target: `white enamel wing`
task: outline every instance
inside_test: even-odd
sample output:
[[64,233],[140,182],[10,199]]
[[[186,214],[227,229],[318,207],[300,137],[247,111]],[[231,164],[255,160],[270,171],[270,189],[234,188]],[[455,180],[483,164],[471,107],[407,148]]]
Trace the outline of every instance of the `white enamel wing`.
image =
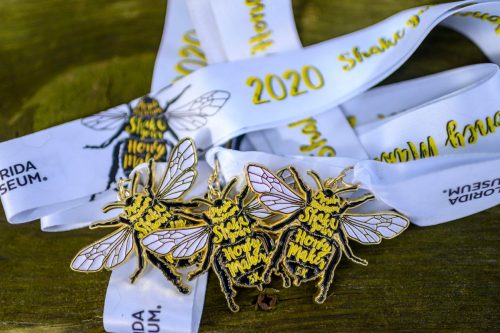
[[142,239],[142,244],[147,248],[157,254],[164,255],[171,253],[174,258],[189,258],[206,247],[209,238],[210,230],[209,226],[195,226],[197,227],[176,228],[157,231],[150,234]]
[[[268,209],[264,208],[262,204],[259,201],[258,197],[254,195],[251,199],[249,203],[245,206],[245,210],[253,217],[259,219],[263,219],[267,218],[272,215]],[[293,176],[288,168],[283,168],[276,173],[291,189],[295,189],[296,187]]]
[[382,238],[386,239],[390,239],[402,233],[409,226],[409,220],[405,217],[395,212],[378,212],[373,214],[367,213],[362,214],[352,213],[345,213],[342,217],[340,221],[349,238],[350,238],[363,244],[377,244],[381,242]]
[[[363,244],[375,244],[380,243],[383,238],[388,239],[395,237],[405,230],[409,224],[409,220],[405,217],[395,212],[389,212],[365,213],[361,214],[346,212],[340,217],[340,222],[348,237]],[[304,200],[296,192],[292,190],[293,185],[291,177],[283,173],[280,178],[268,170],[258,165],[250,164],[247,168],[248,180],[253,189],[259,194],[261,202],[269,209],[275,212],[289,214],[295,212],[304,204]]]
[[132,251],[133,245],[132,229],[129,227],[124,227],[112,233],[105,238],[98,241],[81,250],[73,260],[70,267],[74,270],[84,272],[93,272],[101,270],[102,268],[111,269],[115,267],[126,260]]
[[[165,110],[165,115],[170,127],[176,130],[192,131],[204,126],[207,122],[207,118],[216,114],[226,103],[230,96],[230,92],[219,90],[214,90],[208,92],[177,108],[170,110]],[[82,119],[82,124],[87,127],[97,131],[108,130],[114,130],[123,126],[130,116],[130,112],[122,106],[119,106]]]
[[216,114],[224,105],[230,96],[230,92],[218,90],[213,90],[202,95],[184,105],[172,110],[167,111],[167,119],[170,126],[176,130],[192,131],[204,126],[207,122],[207,118]]
[[264,219],[272,215],[271,214],[271,213],[263,207],[262,206],[257,198],[258,197],[254,197],[244,208],[248,214],[255,218],[260,219]]
[[261,166],[253,164],[247,165],[247,173],[249,184],[255,192],[259,194],[259,198],[263,205],[273,212],[288,214],[292,213],[303,207],[305,201],[281,179],[268,170]]
[[192,185],[196,177],[196,172],[197,158],[195,145],[191,139],[185,138],[180,141],[170,155],[166,171],[164,173],[159,183],[154,191],[157,198],[163,200],[174,200],[180,198]]

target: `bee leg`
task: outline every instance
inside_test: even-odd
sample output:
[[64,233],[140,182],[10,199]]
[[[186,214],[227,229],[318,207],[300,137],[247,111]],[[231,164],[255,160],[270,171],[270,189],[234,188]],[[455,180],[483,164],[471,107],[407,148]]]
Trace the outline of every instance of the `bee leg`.
[[119,160],[120,158],[120,149],[125,140],[122,140],[117,143],[113,149],[112,160],[112,166],[109,173],[108,178],[108,182],[105,190],[109,190],[110,189],[112,184],[115,183],[116,179],[116,175],[117,175],[120,164]]
[[271,251],[273,248],[274,243],[271,237],[267,234],[259,232],[258,232],[255,234],[257,238],[258,238],[263,242],[265,247],[267,251]]
[[280,274],[282,278],[283,282],[283,287],[285,288],[289,288],[291,285],[291,279],[288,275],[285,267],[283,263],[280,264],[281,269],[281,273]]
[[275,250],[272,254],[268,264],[263,274],[263,281],[266,283],[270,283],[271,279],[271,275],[273,271],[278,271],[279,263],[282,262],[283,258],[285,254],[285,249],[291,234],[297,230],[297,227],[294,227],[287,230],[282,234],[278,240]]
[[94,229],[102,227],[109,227],[118,225],[123,224],[127,224],[127,222],[126,220],[119,217],[115,217],[115,218],[95,222],[89,225],[89,229]]
[[364,266],[368,265],[367,261],[356,256],[354,254],[350,246],[349,245],[348,240],[343,231],[339,229],[339,230],[338,234],[347,258],[355,263],[360,264]]
[[158,268],[167,279],[183,294],[188,294],[190,291],[188,287],[184,284],[181,278],[180,274],[178,274],[170,264],[161,258],[156,256],[149,251],[145,251],[147,258],[154,266]]
[[151,194],[152,195],[154,195],[152,191],[153,191],[153,186],[155,175],[156,170],[155,163],[155,162],[152,158],[148,160],[148,169],[146,185],[145,184],[144,190]]
[[144,254],[141,246],[139,237],[138,237],[137,233],[134,232],[134,242],[136,247],[136,251],[138,258],[137,263],[137,267],[133,274],[130,277],[130,282],[133,284],[139,276],[143,273],[145,266],[144,258]]
[[[274,242],[273,240],[268,234],[260,232],[256,232],[256,237],[262,241],[266,250],[266,254],[269,255],[269,252],[271,252],[273,248]],[[259,290],[262,290],[262,286],[261,284],[258,286]],[[263,275],[264,274],[264,272],[267,270],[264,270]],[[262,274],[261,278],[263,278],[263,276]]]
[[234,298],[236,295],[236,291],[233,289],[231,281],[225,269],[221,263],[219,259],[221,252],[217,251],[215,254],[215,258],[213,262],[214,266],[214,270],[220,282],[221,288],[226,298],[228,305],[229,309],[233,312],[239,312],[239,306],[235,303]]
[[342,251],[339,244],[337,242],[333,242],[333,246],[335,247],[335,252],[332,258],[326,267],[323,275],[321,279],[317,285],[319,289],[317,294],[315,298],[315,302],[319,304],[323,304],[327,297],[329,289],[333,280],[334,274],[336,267],[340,261]]
[[88,145],[84,146],[84,149],[101,149],[105,148],[111,144],[114,140],[120,136],[125,129],[126,125],[127,124],[123,124],[113,135],[113,136],[108,139],[101,144],[99,145]]

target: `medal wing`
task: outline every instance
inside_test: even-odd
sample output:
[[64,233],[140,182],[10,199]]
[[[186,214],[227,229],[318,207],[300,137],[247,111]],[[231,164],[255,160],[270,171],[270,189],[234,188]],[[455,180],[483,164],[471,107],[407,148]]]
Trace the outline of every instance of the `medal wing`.
[[105,265],[105,269],[111,269],[117,266],[126,260],[131,253],[134,245],[133,233],[131,228],[126,228],[126,233],[123,238],[110,252],[107,258]]
[[172,200],[180,198],[192,185],[196,177],[196,169],[197,160],[196,149],[192,140],[187,138],[180,141],[179,142],[171,153],[168,162],[167,169],[163,175],[156,191],[156,195],[159,199],[166,200]]
[[[266,219],[272,215],[268,210],[263,207],[256,196],[253,196],[248,204],[245,208],[248,213],[255,218],[260,219]],[[292,189],[296,189],[297,185],[294,178],[293,178],[292,174],[288,168],[284,168],[279,170],[276,174]]]
[[125,261],[130,254],[133,248],[133,242],[132,231],[129,227],[125,227],[118,230],[106,237],[92,244],[80,251],[71,263],[71,268],[76,271],[87,272],[93,272],[101,270],[104,267],[110,269]]
[[394,212],[383,212],[372,215],[368,214],[358,214],[354,213],[346,214],[340,219],[341,223],[349,238],[350,238],[363,244],[377,244],[381,242],[382,238],[387,239],[395,237],[403,232],[409,226],[409,220],[404,216]]
[[263,207],[257,198],[258,197],[253,197],[252,199],[245,208],[245,209],[248,213],[249,214],[255,218],[260,219],[264,219],[272,215],[271,214],[271,213]]
[[142,244],[147,248],[157,254],[165,255],[171,252],[174,258],[185,258],[190,257],[200,251],[206,246],[210,232],[210,228],[207,226],[196,226],[198,227],[179,228],[175,228],[157,231],[150,234],[142,239]]
[[270,171],[265,168],[255,164],[249,164],[247,167],[247,175],[249,184],[253,190],[258,194],[260,202],[271,211],[286,214],[292,213],[301,208],[304,203],[304,199],[302,198],[293,190],[279,177],[275,175]]
[[281,169],[276,173],[292,190],[296,190],[298,189],[298,185],[295,180],[292,174],[292,173],[288,167]]
[[124,110],[120,107],[105,111],[104,111],[88,117],[82,119],[81,122],[83,125],[91,129],[99,131],[112,130],[118,129],[125,122],[128,117],[128,111]]
[[224,105],[230,97],[230,92],[219,90],[214,90],[204,94],[182,106],[176,109],[167,112],[167,117],[169,124],[173,129],[178,130],[190,131],[195,130],[205,125],[208,117],[215,115]]

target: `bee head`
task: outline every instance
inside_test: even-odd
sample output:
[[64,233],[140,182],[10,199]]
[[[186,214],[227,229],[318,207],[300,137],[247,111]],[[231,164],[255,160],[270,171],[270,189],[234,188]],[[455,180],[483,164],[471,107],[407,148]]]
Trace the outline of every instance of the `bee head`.
[[224,205],[224,201],[226,200],[220,198],[218,199],[216,199],[213,203],[213,207],[215,207],[219,208],[223,206]]
[[211,219],[213,223],[218,223],[223,222],[235,215],[236,215],[238,211],[238,207],[232,200],[228,199],[224,199],[220,198],[221,199],[216,199],[206,212],[207,216]]
[[339,206],[341,203],[343,199],[330,189],[327,189],[329,188],[318,191],[316,191],[313,196],[314,199],[318,202],[323,205],[330,206]]
[[236,182],[236,178],[233,178],[224,188],[223,190],[215,190],[213,187],[207,194],[207,198],[210,200],[203,199],[197,201],[205,203],[208,207],[208,209],[205,214],[211,219],[213,223],[218,223],[223,222],[239,213],[239,207],[233,200],[229,198],[230,193]]
[[132,110],[133,114],[144,116],[161,114],[163,111],[159,103],[156,99],[149,96],[145,96],[140,99],[140,100],[136,107]]

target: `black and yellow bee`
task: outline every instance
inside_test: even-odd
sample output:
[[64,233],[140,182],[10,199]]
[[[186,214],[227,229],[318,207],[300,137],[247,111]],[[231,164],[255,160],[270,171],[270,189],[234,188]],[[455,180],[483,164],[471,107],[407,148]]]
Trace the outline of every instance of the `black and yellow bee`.
[[347,199],[340,195],[358,190],[359,186],[346,183],[344,179],[345,173],[322,182],[317,174],[312,171],[307,172],[314,180],[318,188],[314,190],[305,184],[293,167],[287,168],[292,176],[295,189],[288,185],[286,181],[260,165],[251,164],[246,167],[247,182],[258,196],[260,202],[271,212],[286,216],[272,225],[261,224],[260,228],[278,234],[277,243],[263,277],[265,282],[269,283],[272,272],[289,275],[296,287],[303,282],[318,279],[318,292],[315,298],[316,303],[323,303],[327,297],[334,273],[343,253],[352,261],[366,266],[366,261],[355,256],[348,242],[348,237],[363,244],[377,244],[384,238],[393,238],[405,230],[409,223],[407,218],[395,212],[383,212],[363,214],[350,212],[350,210],[361,205],[374,198],[370,193],[357,198]]
[[263,284],[262,275],[269,261],[269,254],[274,245],[271,237],[264,233],[253,230],[253,226],[258,219],[265,219],[271,215],[257,203],[255,196],[247,198],[250,189],[246,185],[234,199],[228,197],[236,182],[236,177],[227,184],[223,190],[208,198],[198,198],[191,201],[201,204],[206,205],[207,209],[200,214],[182,212],[178,214],[194,221],[198,221],[201,225],[192,227],[163,230],[152,233],[143,239],[143,245],[160,256],[169,253],[176,259],[190,258],[203,250],[202,263],[187,276],[190,280],[212,268],[219,279],[221,287],[231,311],[236,312],[239,308],[235,301],[236,292],[233,286],[246,287],[255,287],[261,289]]
[[108,190],[115,181],[120,168],[125,178],[129,176],[130,172],[138,165],[152,159],[158,162],[166,162],[168,150],[179,140],[175,130],[190,131],[198,129],[206,124],[207,118],[214,115],[222,108],[229,98],[230,92],[218,90],[210,91],[175,109],[170,110],[171,106],[177,102],[189,87],[188,85],[182,92],[171,100],[167,101],[165,107],[162,107],[157,99],[151,96],[142,97],[134,108],[127,103],[128,110],[121,108],[114,108],[83,119],[82,124],[91,129],[101,131],[115,130],[114,134],[106,141],[98,145],[88,145],[83,148],[90,149],[104,149],[116,140],[112,155],[112,165],[110,169],[105,190]]
[[96,272],[104,268],[111,270],[127,260],[134,250],[138,258],[138,265],[136,270],[130,278],[132,284],[144,270],[146,261],[161,270],[164,276],[175,285],[181,293],[188,293],[189,289],[183,282],[180,274],[176,272],[175,266],[169,258],[156,255],[142,246],[141,241],[149,233],[168,227],[189,225],[189,221],[174,213],[176,209],[196,206],[196,203],[184,202],[180,200],[192,186],[197,176],[196,166],[197,162],[196,149],[191,139],[183,139],[175,146],[170,155],[167,167],[158,181],[155,177],[157,166],[153,160],[149,161],[148,166],[147,179],[143,181],[139,172],[134,172],[129,180],[130,186],[126,187],[124,182],[119,182],[118,191],[119,201],[106,205],[103,210],[107,212],[114,209],[123,209],[123,212],[114,218],[92,224],[89,228],[108,227],[120,227],[108,236],[88,246],[79,252],[71,263],[71,268],[76,271],[83,272]]

